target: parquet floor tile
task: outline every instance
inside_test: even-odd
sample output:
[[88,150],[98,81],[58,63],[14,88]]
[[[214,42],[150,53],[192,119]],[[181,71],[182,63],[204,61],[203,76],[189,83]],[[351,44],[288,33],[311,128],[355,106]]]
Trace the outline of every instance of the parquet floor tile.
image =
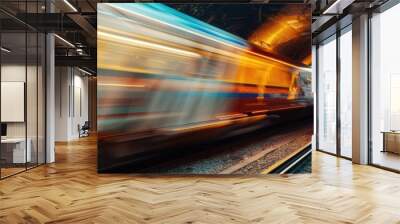
[[0,181],[0,223],[144,223],[291,223],[400,223],[400,175],[368,166],[355,165],[348,161],[318,152],[313,153],[313,173],[299,175],[238,177],[226,176],[220,177],[142,176],[123,174],[96,174],[96,139],[92,137],[65,144],[56,144],[56,163],[43,166]]

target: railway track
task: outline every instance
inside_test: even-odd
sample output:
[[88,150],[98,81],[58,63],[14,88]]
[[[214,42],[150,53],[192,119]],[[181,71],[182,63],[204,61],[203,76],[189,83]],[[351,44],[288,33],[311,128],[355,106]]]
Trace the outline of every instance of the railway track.
[[261,172],[261,174],[267,174],[271,173],[276,174],[283,174],[297,172],[296,170],[304,163],[306,158],[311,156],[312,151],[311,146],[311,142],[310,142],[301,147],[295,151],[273,165]]
[[300,148],[311,141],[312,129],[312,122],[308,121],[303,121],[272,127],[267,129],[232,138],[227,139],[209,144],[200,145],[196,147],[185,149],[186,153],[181,154],[176,157],[166,158],[166,162],[161,162],[154,166],[149,167],[139,172],[152,173],[179,174],[262,174],[267,169],[295,152]]
[[[288,140],[278,143],[276,143],[276,147],[264,149],[257,153],[256,154],[244,159],[238,163],[220,172],[220,174],[237,174],[244,173],[240,171],[247,168],[246,167],[248,166],[252,166],[253,163],[260,163],[260,160],[267,159],[271,156],[269,155],[275,152],[273,151],[277,151],[279,150],[283,147],[287,147],[288,145],[297,141],[299,140],[297,139],[288,139]],[[289,160],[292,157],[299,153],[298,151],[300,151],[304,149],[304,147],[309,145],[311,143],[307,143],[306,145],[291,153],[281,159],[277,160],[278,161],[273,160],[274,163],[272,165],[266,166],[269,167],[265,169],[260,172],[260,174],[266,174],[270,173],[275,170],[275,167],[279,167],[280,166],[285,162]]]

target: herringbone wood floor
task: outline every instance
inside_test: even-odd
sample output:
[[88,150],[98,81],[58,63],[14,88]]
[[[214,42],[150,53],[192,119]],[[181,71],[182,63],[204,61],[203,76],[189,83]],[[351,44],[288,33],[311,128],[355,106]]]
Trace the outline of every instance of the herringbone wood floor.
[[98,175],[96,171],[96,147],[94,138],[87,138],[81,141],[57,145],[57,163],[40,167],[10,178],[0,181],[0,223],[173,223],[374,223],[400,223],[400,175],[366,166],[352,165],[349,161],[316,152],[313,157],[313,174],[309,175],[247,177],[142,177],[116,174]]

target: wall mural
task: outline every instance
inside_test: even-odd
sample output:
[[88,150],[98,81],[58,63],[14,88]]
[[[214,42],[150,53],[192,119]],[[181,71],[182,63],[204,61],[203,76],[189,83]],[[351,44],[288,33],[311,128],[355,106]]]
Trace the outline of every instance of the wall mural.
[[311,85],[311,7],[306,4],[210,4],[112,3],[98,4],[98,163],[98,172],[118,172],[170,174],[254,174],[311,172],[311,154],[310,143],[313,130],[313,95]]

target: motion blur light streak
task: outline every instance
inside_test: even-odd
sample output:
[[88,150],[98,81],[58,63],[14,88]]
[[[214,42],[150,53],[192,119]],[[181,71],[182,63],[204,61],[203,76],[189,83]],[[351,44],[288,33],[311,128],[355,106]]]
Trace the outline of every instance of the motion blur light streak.
[[165,51],[168,53],[175,53],[183,56],[194,57],[200,57],[200,55],[192,52],[186,51],[181,50],[161,45],[134,39],[115,35],[107,33],[101,32],[99,30],[98,35],[99,35],[101,39],[106,40],[117,41],[124,42],[130,44],[134,46],[138,46],[152,49]]
[[[194,19],[194,18],[179,12],[162,4],[156,3],[147,3],[143,4],[136,4],[132,5],[124,4],[113,4],[109,7],[113,7],[118,10],[144,18],[147,20],[153,21],[172,28],[196,35],[224,44],[228,44],[227,41],[231,44],[232,47],[238,46],[243,47],[247,47],[246,41],[245,41],[240,38],[215,27],[213,27],[208,24],[198,20]],[[222,41],[216,39],[216,37],[222,39]],[[210,39],[210,33],[213,36]]]
[[146,86],[144,85],[135,85],[123,84],[107,83],[100,83],[97,85],[102,86],[106,86],[119,87],[123,87],[138,88],[143,88]]
[[[168,7],[158,3],[147,3],[143,4],[137,4],[133,5],[121,4],[111,4],[109,6],[133,15],[145,18],[147,20],[153,21],[162,25],[168,26],[174,29],[181,30],[187,33],[193,34],[219,43],[235,49],[261,57],[283,64],[302,70],[309,72],[311,72],[311,68],[301,67],[293,64],[274,58],[259,54],[248,49],[249,46],[247,42],[241,38],[228,33],[215,27],[213,27],[206,23],[196,20]],[[274,35],[282,39],[282,35],[277,34],[278,31],[273,31]],[[220,40],[215,37],[222,37],[230,42]],[[181,19],[187,19],[193,23],[188,26],[188,22]],[[287,28],[283,26],[279,28],[283,31],[287,31]],[[171,23],[163,22],[163,18],[171,21]],[[155,13],[153,8],[155,8],[160,13]],[[173,15],[169,15],[167,13],[172,11]],[[215,36],[210,36],[210,31]],[[193,31],[194,28],[198,28],[197,30]],[[167,15],[166,18],[161,15]],[[151,18],[149,15],[155,16]],[[176,16],[171,19],[174,14]],[[184,25],[183,27],[178,25]],[[206,26],[209,29],[205,29]]]
[[311,108],[313,103],[310,79],[311,75],[309,67],[254,50],[254,44],[244,39],[160,3],[136,3],[132,4],[106,3],[98,5],[98,128],[99,170],[109,170],[119,166],[134,164],[148,159],[173,146],[183,145],[244,132],[265,126],[269,117],[279,117],[271,112]]

